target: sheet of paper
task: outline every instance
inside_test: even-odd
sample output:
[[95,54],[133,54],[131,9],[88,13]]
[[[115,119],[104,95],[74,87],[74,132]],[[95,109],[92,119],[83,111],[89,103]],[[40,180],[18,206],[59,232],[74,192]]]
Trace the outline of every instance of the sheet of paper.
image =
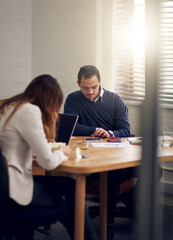
[[93,147],[103,147],[101,148],[106,147],[122,147],[126,148],[129,147],[127,148],[132,147],[131,144],[127,143],[118,143],[106,142],[103,142],[99,143],[91,143]]
[[131,137],[127,138],[130,143],[133,144],[142,144],[142,137]]

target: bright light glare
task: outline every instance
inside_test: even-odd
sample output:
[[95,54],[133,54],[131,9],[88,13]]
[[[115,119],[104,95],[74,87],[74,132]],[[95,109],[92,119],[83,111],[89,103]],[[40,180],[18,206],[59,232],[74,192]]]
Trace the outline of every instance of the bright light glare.
[[135,0],[134,3],[134,16],[132,30],[132,43],[133,53],[134,55],[143,54],[145,49],[145,16],[144,1],[142,0]]
[[144,98],[145,78],[145,0],[135,0],[131,1],[114,1],[113,22],[113,49],[114,53],[113,64],[114,71],[113,79],[115,79],[115,91],[125,98],[127,98],[131,100],[135,99],[141,100]]

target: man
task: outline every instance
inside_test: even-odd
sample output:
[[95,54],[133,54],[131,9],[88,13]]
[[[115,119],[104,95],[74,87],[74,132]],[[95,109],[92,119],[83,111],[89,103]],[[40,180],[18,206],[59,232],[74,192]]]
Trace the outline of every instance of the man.
[[[117,94],[104,89],[100,86],[101,81],[100,74],[98,70],[95,66],[87,65],[80,68],[77,82],[80,90],[74,92],[68,95],[64,107],[64,113],[76,114],[79,115],[78,123],[77,124],[73,135],[78,136],[98,136],[103,138],[107,138],[112,136],[123,137],[130,137],[130,125],[128,119],[127,108],[122,99]],[[123,173],[123,170],[117,170],[115,171],[110,171],[108,174],[108,224],[112,224],[114,221],[114,211],[111,209],[114,209],[116,204],[117,196]]]
[[88,66],[81,67],[78,75],[78,79],[77,83],[81,90],[69,94],[66,100],[64,108],[64,112],[79,115],[79,119],[74,132],[74,136],[93,136],[108,137],[113,136],[122,137],[126,137],[130,136],[130,125],[128,120],[127,109],[122,99],[115,93],[106,90],[101,87],[100,83],[101,81],[99,72],[97,68],[91,65],[86,65]]

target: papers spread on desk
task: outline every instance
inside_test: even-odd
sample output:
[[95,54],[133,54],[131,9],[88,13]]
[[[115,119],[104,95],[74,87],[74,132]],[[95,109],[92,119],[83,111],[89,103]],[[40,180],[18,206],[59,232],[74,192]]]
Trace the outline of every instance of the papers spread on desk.
[[138,145],[142,144],[142,137],[130,137],[128,138],[127,138],[130,143],[133,144]]
[[133,147],[128,143],[121,143],[107,142],[103,142],[99,143],[91,143],[93,147],[103,147],[101,148],[106,147],[122,147],[126,148]]

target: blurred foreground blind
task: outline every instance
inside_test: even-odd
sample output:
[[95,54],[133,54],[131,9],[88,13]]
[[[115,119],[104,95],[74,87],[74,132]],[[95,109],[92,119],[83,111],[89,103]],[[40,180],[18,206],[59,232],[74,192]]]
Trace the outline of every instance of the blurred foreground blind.
[[172,0],[168,1],[169,0],[165,1],[161,0],[160,17],[160,34],[161,38],[160,45],[160,77],[159,94],[159,98],[162,104],[163,103],[173,103],[173,2]]
[[[145,0],[113,0],[113,73],[115,92],[119,94],[123,99],[138,102],[143,102],[145,95]],[[157,70],[160,72],[160,79],[158,79],[159,89],[159,98],[160,102],[169,104],[173,103],[173,0],[158,0],[158,4],[160,4],[160,53],[160,69]]]

